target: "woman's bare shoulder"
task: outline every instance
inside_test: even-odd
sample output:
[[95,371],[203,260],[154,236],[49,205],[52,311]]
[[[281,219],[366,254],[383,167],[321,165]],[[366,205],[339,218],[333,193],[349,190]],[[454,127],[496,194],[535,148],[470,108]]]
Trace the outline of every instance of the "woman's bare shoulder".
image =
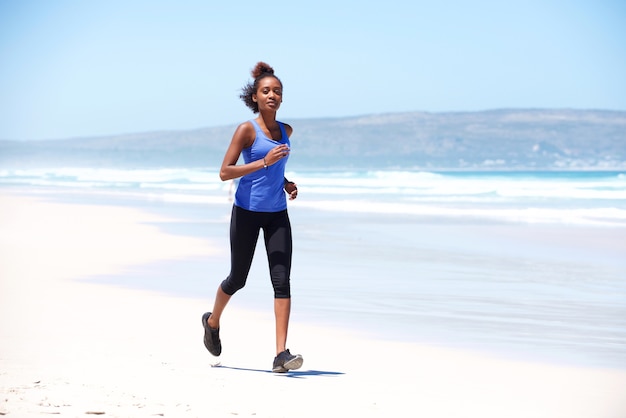
[[244,148],[252,145],[256,136],[255,128],[249,120],[238,125],[233,136],[233,141],[239,142]]
[[293,132],[293,128],[289,124],[285,123],[283,123],[285,130],[288,136],[291,136]]

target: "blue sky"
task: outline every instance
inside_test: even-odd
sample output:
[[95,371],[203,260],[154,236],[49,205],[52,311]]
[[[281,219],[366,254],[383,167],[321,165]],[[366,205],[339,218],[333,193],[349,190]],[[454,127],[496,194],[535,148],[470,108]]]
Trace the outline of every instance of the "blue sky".
[[626,2],[615,0],[440,1],[330,1],[302,2],[277,0],[272,2],[196,0],[114,0],[102,1],[56,0],[0,0],[0,139],[48,139],[165,130],[181,130],[238,123],[254,116],[238,98],[239,89],[249,78],[249,71],[259,59],[270,63],[284,83],[285,97],[278,119],[285,120],[413,111],[471,111],[502,108],[564,108],[626,110]]

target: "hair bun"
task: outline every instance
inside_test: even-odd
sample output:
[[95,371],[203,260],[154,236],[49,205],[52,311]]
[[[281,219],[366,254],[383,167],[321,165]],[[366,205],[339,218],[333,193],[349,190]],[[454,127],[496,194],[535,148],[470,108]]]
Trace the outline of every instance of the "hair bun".
[[251,73],[252,77],[255,79],[264,74],[269,74],[274,75],[274,70],[271,66],[264,62],[258,62],[252,70]]

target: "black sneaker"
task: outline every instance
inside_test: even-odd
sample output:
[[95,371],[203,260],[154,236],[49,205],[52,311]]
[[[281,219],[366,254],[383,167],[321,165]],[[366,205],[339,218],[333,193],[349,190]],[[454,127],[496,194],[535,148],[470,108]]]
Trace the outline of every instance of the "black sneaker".
[[214,329],[209,326],[207,321],[211,314],[211,312],[205,312],[202,317],[202,321],[204,329],[204,344],[207,349],[212,355],[217,356],[221,354],[222,347],[221,346],[221,341],[219,335],[219,328]]
[[298,369],[302,366],[303,362],[303,358],[300,354],[292,355],[288,349],[276,355],[274,360],[273,365],[272,371],[276,373],[284,373],[290,370]]

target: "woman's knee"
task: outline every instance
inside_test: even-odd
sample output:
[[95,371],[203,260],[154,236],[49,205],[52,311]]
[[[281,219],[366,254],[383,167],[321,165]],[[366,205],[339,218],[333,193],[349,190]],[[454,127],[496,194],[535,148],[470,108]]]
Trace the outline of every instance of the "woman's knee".
[[235,280],[232,276],[228,276],[221,284],[221,288],[226,294],[231,296],[244,287],[246,283],[246,280]]
[[274,291],[274,298],[291,298],[290,285],[290,281],[289,277],[284,275],[277,276],[272,276],[272,283]]

